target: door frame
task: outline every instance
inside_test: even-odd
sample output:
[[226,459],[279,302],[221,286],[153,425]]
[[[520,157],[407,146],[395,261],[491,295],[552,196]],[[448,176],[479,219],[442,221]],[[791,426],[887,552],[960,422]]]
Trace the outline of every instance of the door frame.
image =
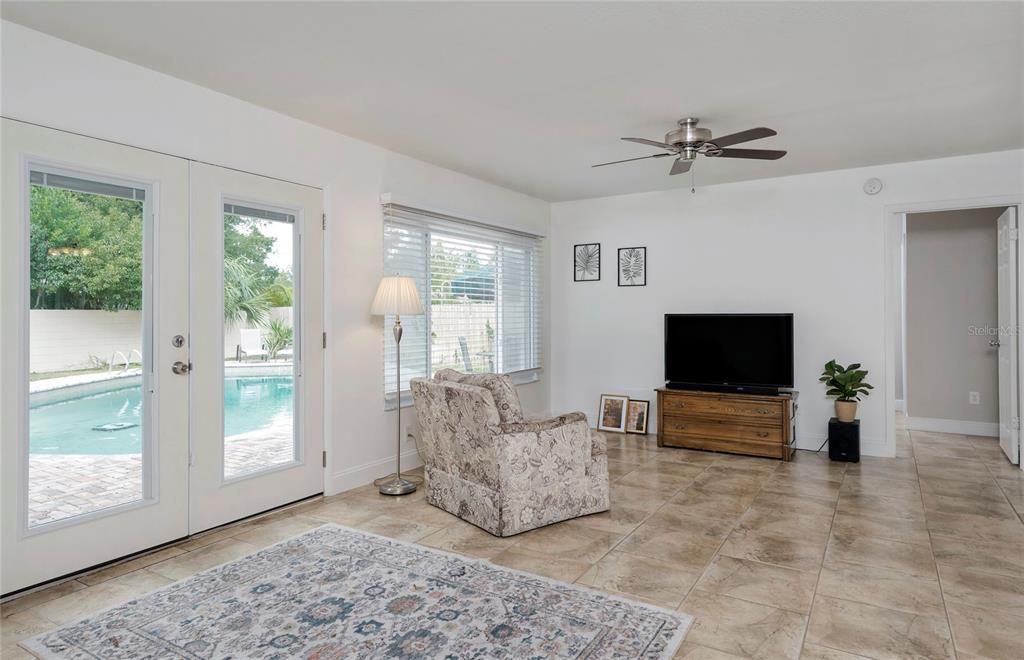
[[[1024,196],[1017,194],[887,205],[883,208],[884,258],[883,292],[884,308],[883,312],[884,350],[883,383],[885,395],[885,415],[884,456],[895,457],[896,441],[896,326],[901,313],[897,292],[902,274],[902,266],[900,258],[903,218],[908,214],[992,207],[1017,207],[1018,223],[1020,220]],[[1021,275],[1024,270],[1024,240],[1018,240],[1018,328],[1024,315],[1024,287],[1020,286]],[[1018,332],[1018,399],[1024,398],[1024,370],[1019,363],[1024,362],[1024,333]],[[1024,461],[1020,461],[1020,468],[1024,471]],[[1019,411],[1024,409],[1018,400]]]

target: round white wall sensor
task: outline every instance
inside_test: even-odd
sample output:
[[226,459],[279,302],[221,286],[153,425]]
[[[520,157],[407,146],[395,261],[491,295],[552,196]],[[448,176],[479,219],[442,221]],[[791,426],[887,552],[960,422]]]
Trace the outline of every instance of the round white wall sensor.
[[881,180],[877,178],[869,178],[864,184],[863,189],[866,194],[871,195],[878,194],[883,188],[883,184]]

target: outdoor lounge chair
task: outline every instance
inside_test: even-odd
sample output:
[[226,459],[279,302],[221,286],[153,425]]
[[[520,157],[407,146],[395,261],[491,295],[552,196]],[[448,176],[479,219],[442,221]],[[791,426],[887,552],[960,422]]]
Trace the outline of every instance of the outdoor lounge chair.
[[263,348],[262,332],[258,329],[240,329],[240,342],[239,347],[242,358],[247,358],[258,357],[262,359],[267,359],[267,351]]

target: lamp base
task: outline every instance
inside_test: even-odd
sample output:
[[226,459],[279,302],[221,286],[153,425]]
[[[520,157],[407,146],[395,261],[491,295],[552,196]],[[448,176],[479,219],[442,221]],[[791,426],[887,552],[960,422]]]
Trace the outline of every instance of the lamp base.
[[384,482],[379,485],[379,493],[386,495],[398,496],[410,494],[417,489],[417,485],[409,480],[397,476]]

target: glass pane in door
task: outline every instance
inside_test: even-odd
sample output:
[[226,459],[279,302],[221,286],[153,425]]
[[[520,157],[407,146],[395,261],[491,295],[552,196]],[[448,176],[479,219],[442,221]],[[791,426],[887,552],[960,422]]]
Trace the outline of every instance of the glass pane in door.
[[29,419],[27,517],[30,528],[142,500],[147,410],[143,392],[143,355],[145,347],[144,240],[145,190],[98,180],[82,175],[40,170],[30,172],[29,329]]
[[295,257],[295,215],[290,213],[242,203],[229,203],[224,205],[224,479],[233,479],[296,461],[296,440],[294,411],[297,355]]

